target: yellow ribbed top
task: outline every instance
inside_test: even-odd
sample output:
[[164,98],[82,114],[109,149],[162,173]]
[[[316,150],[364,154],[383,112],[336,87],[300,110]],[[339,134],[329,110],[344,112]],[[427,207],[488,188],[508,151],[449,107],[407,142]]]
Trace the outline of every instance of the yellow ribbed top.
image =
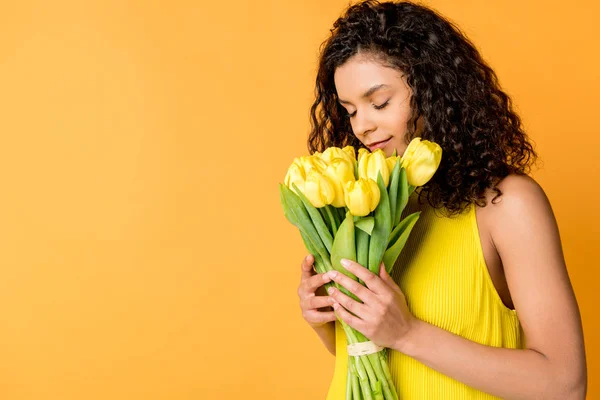
[[[509,348],[523,348],[523,335],[516,311],[506,307],[497,293],[488,271],[482,251],[474,205],[457,217],[445,217],[427,205],[419,205],[414,194],[403,213],[403,217],[413,212],[421,210],[421,215],[392,272],[392,276],[405,294],[409,309],[417,318],[473,341],[490,346]],[[495,399],[496,397],[484,393],[446,376],[399,352],[389,349],[388,355],[391,374],[401,400],[451,399]],[[347,373],[347,342],[341,325],[336,320],[336,358],[334,374],[326,400],[345,400],[345,393]]]

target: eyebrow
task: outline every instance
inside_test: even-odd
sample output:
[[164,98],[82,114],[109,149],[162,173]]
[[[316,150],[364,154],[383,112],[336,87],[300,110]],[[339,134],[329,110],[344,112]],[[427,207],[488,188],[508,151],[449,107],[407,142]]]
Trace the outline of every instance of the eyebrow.
[[[390,88],[390,86],[385,84],[377,84],[379,85],[375,85],[366,91],[362,96],[362,98],[367,98],[370,96],[379,89]],[[342,104],[350,104],[350,102],[338,98],[338,101]]]

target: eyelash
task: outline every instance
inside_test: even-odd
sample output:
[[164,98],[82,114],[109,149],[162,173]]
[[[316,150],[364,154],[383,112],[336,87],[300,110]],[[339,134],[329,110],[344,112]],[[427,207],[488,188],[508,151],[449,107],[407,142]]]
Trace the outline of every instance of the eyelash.
[[[375,109],[380,110],[384,108],[388,105],[389,101],[388,99],[387,101],[380,105],[379,106],[375,105],[374,106]],[[349,113],[346,115],[350,118],[354,117],[356,114],[356,110],[355,112],[351,114]]]

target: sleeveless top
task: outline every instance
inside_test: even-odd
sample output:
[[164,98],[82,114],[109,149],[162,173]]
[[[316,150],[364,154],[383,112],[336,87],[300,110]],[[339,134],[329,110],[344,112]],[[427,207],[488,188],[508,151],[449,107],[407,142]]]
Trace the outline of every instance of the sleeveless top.
[[[470,340],[489,346],[509,348],[524,348],[524,336],[515,310],[509,309],[504,305],[491,280],[483,254],[475,213],[475,206],[471,206],[459,216],[447,217],[427,205],[420,205],[415,192],[403,213],[403,218],[416,211],[422,211],[393,269],[391,275],[405,295],[409,309],[417,318]],[[445,399],[496,399],[496,397],[477,390],[438,372],[416,360],[392,349],[387,349],[388,361],[393,381],[401,400]],[[346,338],[340,323],[336,319],[336,354],[335,369],[326,400],[345,400],[348,356]]]

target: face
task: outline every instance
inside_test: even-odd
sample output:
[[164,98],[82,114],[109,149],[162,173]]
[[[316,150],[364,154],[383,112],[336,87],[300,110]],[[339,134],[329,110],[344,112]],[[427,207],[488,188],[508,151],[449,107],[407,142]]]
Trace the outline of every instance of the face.
[[411,91],[401,71],[383,65],[360,55],[356,55],[341,66],[337,68],[334,74],[334,80],[340,104],[346,109],[354,135],[366,146],[372,151],[381,148],[388,157],[392,155],[395,148],[399,156],[403,155],[406,148],[405,137],[411,112],[410,105],[410,99]]

